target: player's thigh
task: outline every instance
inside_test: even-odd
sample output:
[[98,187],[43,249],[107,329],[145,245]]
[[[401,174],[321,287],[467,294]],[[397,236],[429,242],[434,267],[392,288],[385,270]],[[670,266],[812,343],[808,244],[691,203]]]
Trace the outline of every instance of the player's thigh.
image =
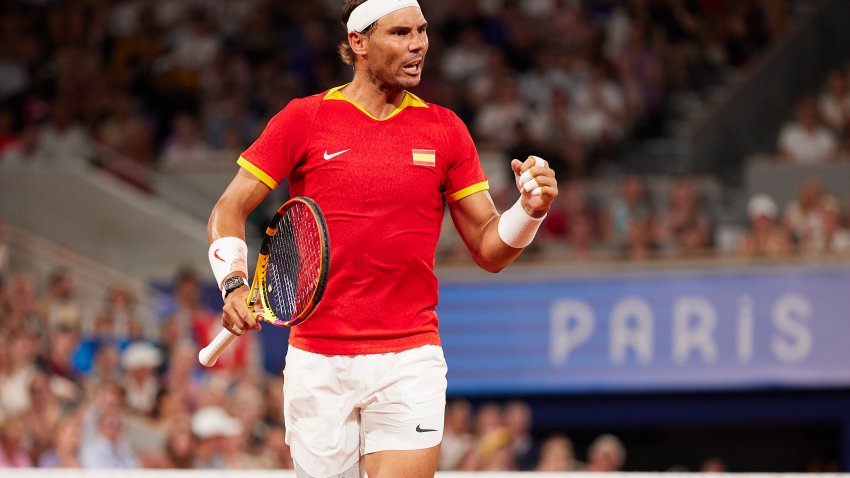
[[321,477],[338,475],[358,462],[360,455],[360,437],[359,412],[346,383],[340,379],[350,366],[351,358],[339,356],[331,357],[305,352],[290,346],[287,356],[284,386],[284,417],[286,429],[285,440],[289,445],[293,459],[310,476]]
[[414,450],[389,450],[372,453],[364,456],[366,471],[369,478],[392,478],[396,477],[415,478],[433,478],[436,472],[440,451],[440,444],[430,448]]
[[387,451],[412,451],[430,449],[440,444],[442,438],[445,412],[446,366],[441,347],[435,346],[426,346],[386,357],[392,362],[389,366],[382,368],[380,379],[376,380],[360,410],[361,438],[361,455]]

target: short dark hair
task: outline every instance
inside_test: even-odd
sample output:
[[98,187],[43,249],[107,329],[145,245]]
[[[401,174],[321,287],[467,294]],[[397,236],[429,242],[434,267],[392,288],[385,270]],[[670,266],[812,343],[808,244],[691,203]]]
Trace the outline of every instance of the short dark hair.
[[[345,0],[342,7],[341,17],[341,21],[346,32],[346,39],[339,44],[338,49],[341,58],[343,62],[349,65],[354,65],[355,59],[356,57],[347,39],[347,23],[354,9],[367,1],[368,0]],[[374,23],[370,25],[362,32],[368,36],[371,33]]]

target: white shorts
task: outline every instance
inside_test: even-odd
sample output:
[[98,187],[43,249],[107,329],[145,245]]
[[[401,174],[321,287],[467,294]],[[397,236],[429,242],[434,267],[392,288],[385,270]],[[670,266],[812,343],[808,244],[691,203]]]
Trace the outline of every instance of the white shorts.
[[312,477],[325,477],[337,475],[353,466],[362,455],[385,450],[413,450],[433,447],[441,442],[443,432],[447,367],[441,347],[430,345],[397,353],[344,356],[329,356],[308,352],[289,346],[284,373],[284,414],[286,429],[286,443],[290,446],[293,459]]

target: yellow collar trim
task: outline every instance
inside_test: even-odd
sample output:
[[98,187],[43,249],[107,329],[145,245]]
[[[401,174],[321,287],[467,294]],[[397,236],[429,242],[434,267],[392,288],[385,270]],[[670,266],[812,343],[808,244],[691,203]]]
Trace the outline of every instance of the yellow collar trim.
[[377,118],[360,105],[350,100],[343,95],[341,91],[344,87],[349,86],[347,84],[330,89],[322,100],[334,100],[345,101],[351,104],[371,118],[377,121],[385,121],[397,115],[403,110],[408,107],[419,108],[428,108],[427,104],[417,96],[405,90],[405,95],[400,105],[383,120]]

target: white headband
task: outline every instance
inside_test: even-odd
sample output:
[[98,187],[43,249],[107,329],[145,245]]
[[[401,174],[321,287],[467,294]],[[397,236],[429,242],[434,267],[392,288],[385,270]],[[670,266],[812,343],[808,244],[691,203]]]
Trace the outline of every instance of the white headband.
[[415,7],[420,8],[419,3],[415,0],[369,0],[356,7],[352,12],[347,23],[348,32],[362,32],[369,26],[384,16],[400,9],[408,7]]

